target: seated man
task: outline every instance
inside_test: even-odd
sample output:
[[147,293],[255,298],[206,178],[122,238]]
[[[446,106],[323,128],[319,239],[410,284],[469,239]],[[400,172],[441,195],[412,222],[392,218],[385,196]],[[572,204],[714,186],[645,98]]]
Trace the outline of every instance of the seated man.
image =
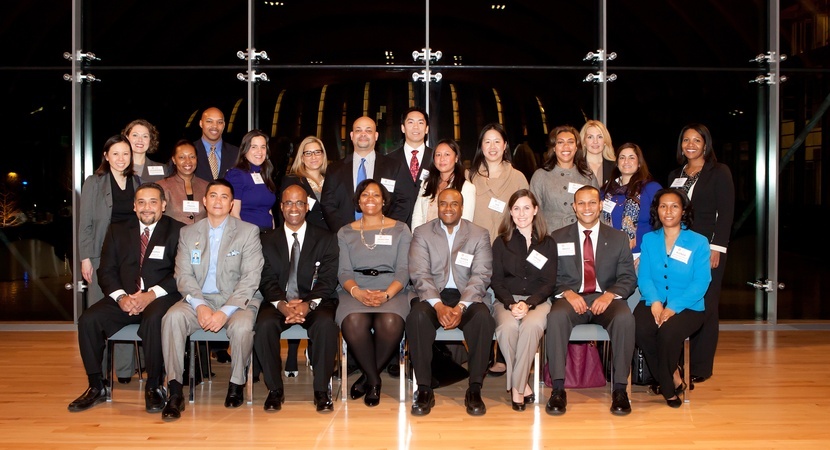
[[308,224],[305,219],[308,208],[308,195],[300,185],[292,185],[283,190],[280,207],[285,220],[284,225],[263,237],[263,251],[265,262],[261,277],[260,290],[265,301],[258,312],[255,328],[254,347],[263,372],[265,384],[270,391],[264,404],[265,411],[279,411],[284,400],[280,338],[281,332],[297,323],[307,330],[311,342],[310,357],[314,369],[313,376],[314,403],[318,412],[334,411],[328,384],[334,369],[334,363],[338,349],[338,327],[334,320],[337,303],[335,292],[338,282],[337,276],[339,252],[336,236],[327,230]]
[[495,323],[484,300],[487,296],[486,291],[492,275],[492,250],[487,230],[461,218],[464,197],[456,189],[447,189],[438,194],[438,218],[415,229],[409,253],[409,265],[410,277],[420,301],[416,301],[407,317],[405,329],[418,386],[418,390],[411,409],[413,415],[428,415],[435,401],[431,383],[432,349],[438,327],[450,330],[457,327],[462,330],[469,349],[469,385],[465,398],[466,412],[471,415],[483,415],[486,411],[480,392],[487,367]]
[[263,258],[258,227],[230,216],[234,193],[231,184],[220,178],[209,183],[203,201],[208,217],[181,229],[176,260],[175,273],[178,289],[184,299],[169,309],[162,322],[162,338],[165,366],[168,378],[169,399],[162,413],[162,419],[167,421],[178,419],[184,409],[183,384],[183,362],[187,337],[199,329],[216,332],[226,327],[232,354],[230,383],[224,407],[239,407],[243,402],[243,390],[246,380],[245,368],[252,352],[254,322],[261,299],[254,297],[259,285],[263,264]]
[[147,378],[145,389],[145,408],[148,413],[162,411],[166,397],[163,391],[163,367],[161,333],[162,316],[180,298],[173,275],[179,232],[183,224],[164,215],[166,203],[162,188],[154,183],[145,183],[136,189],[134,201],[134,209],[140,222],[124,222],[111,225],[104,240],[100,266],[96,272],[102,289],[109,296],[94,304],[80,316],[78,324],[79,348],[89,381],[89,388],[68,406],[69,411],[83,411],[106,400],[107,394],[101,366],[107,338],[128,324],[140,324],[138,331],[144,349]]
[[637,283],[628,237],[625,233],[599,222],[602,204],[598,190],[591,186],[583,186],[575,192],[573,206],[578,222],[552,232],[558,251],[558,262],[556,295],[547,319],[546,348],[553,386],[552,394],[546,406],[546,412],[551,415],[560,415],[566,413],[567,397],[564,388],[565,368],[569,339],[574,325],[592,323],[601,325],[608,331],[613,351],[614,374],[611,411],[615,415],[628,415],[631,410],[626,390],[635,343],[635,321],[626,300],[633,293]]

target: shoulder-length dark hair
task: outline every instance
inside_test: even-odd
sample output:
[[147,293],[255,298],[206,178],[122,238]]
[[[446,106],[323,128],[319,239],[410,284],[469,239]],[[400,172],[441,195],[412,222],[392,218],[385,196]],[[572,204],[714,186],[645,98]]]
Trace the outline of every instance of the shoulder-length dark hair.
[[[443,144],[447,145],[456,155],[456,161],[454,165],[452,177],[448,187],[459,191],[460,193],[465,180],[464,168],[460,160],[461,152],[460,145],[453,139],[441,139],[435,147],[435,152]],[[428,169],[429,174],[426,180],[425,189],[423,196],[428,198],[433,202],[437,196],[439,185],[441,181],[440,174],[433,160]]]
[[602,188],[602,192],[611,192],[617,189],[620,185],[616,180],[621,177],[621,172],[619,168],[619,162],[620,154],[623,150],[631,148],[638,160],[639,166],[638,170],[632,175],[626,187],[626,197],[639,203],[639,196],[644,186],[653,180],[647,165],[641,148],[636,144],[628,142],[620,146],[616,152],[617,158],[617,163],[612,171],[611,176],[608,181]]
[[690,129],[695,131],[703,137],[704,143],[704,150],[703,157],[705,162],[718,162],[714,152],[713,144],[711,134],[709,130],[705,125],[698,123],[693,123],[685,126],[681,129],[678,140],[676,157],[679,164],[686,164],[687,160],[683,152],[682,147],[684,133]]
[[125,143],[130,150],[130,161],[128,165],[122,173],[122,176],[129,177],[134,175],[132,156],[132,150],[131,145],[126,136],[119,134],[120,135],[115,135],[108,138],[104,145],[103,150],[101,163],[95,172],[96,175],[103,176],[111,171],[111,166],[106,157],[106,155],[113,145],[120,143]]
[[357,185],[353,198],[354,207],[356,211],[362,213],[359,203],[360,198],[363,192],[367,189],[369,185],[373,184],[377,185],[381,192],[383,204],[382,205],[382,211],[385,215],[391,207],[391,194],[383,184],[371,178],[369,178],[362,181]]
[[148,121],[144,119],[137,119],[132,121],[122,130],[122,134],[128,137],[132,129],[138,124],[147,128],[150,136],[150,141],[146,153],[150,154],[154,153],[158,150],[159,140],[159,133],[156,127]]
[[[519,189],[510,196],[501,222],[498,229],[498,236],[506,242],[510,241],[516,228],[515,224],[512,218],[511,212],[512,208],[518,200],[523,197],[528,197],[534,207],[538,208],[538,203],[536,198],[532,192],[528,189]],[[549,237],[544,217],[539,214],[535,214],[532,220],[532,226],[533,228],[532,235],[540,243]]]
[[582,150],[582,144],[579,132],[572,125],[562,125],[553,129],[548,136],[546,160],[543,166],[543,170],[550,171],[556,166],[558,162],[555,151],[556,141],[559,134],[566,133],[571,133],[574,137],[576,146],[574,160],[574,164],[580,174],[586,178],[590,178],[592,173],[590,167],[588,166],[586,156]]
[[511,152],[507,134],[505,128],[499,123],[489,123],[483,127],[480,132],[477,144],[477,148],[472,162],[469,174],[469,179],[471,182],[476,175],[481,175],[489,178],[489,167],[485,158],[484,153],[481,149],[484,137],[487,131],[494,130],[500,134],[505,144],[502,160],[512,163],[512,152]]
[[250,150],[252,139],[256,137],[260,137],[264,138],[266,145],[266,157],[261,167],[261,175],[266,186],[272,192],[276,192],[276,186],[272,179],[273,166],[270,160],[270,152],[269,137],[261,131],[256,129],[250,131],[243,136],[240,147],[238,160],[235,167],[247,173],[251,171],[251,165],[245,156]]
[[690,229],[693,223],[693,219],[694,213],[692,203],[686,194],[681,190],[674,188],[665,188],[656,192],[652,201],[650,208],[650,217],[649,222],[653,230],[657,230],[663,227],[658,214],[658,208],[661,196],[668,194],[673,194],[678,196],[681,200],[681,205],[683,209],[683,213],[681,219],[681,226],[687,229]]

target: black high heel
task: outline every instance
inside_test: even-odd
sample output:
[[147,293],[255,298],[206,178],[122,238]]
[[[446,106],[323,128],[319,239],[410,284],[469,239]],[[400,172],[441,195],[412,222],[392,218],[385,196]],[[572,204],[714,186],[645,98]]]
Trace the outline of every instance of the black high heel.
[[667,399],[666,402],[669,407],[676,408],[680,408],[680,406],[682,406],[683,401],[677,396],[676,398],[672,399]]
[[512,409],[515,411],[525,411],[526,408],[525,403],[518,403],[511,400],[512,405]]
[[681,381],[681,384],[675,388],[675,395],[679,397],[684,393],[687,388],[687,386],[685,382]]

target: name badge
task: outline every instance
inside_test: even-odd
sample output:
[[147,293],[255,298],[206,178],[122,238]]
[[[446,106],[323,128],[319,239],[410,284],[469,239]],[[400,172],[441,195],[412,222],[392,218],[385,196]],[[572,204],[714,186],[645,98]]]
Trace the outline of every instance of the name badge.
[[616,202],[612,200],[608,199],[603,200],[603,211],[610,214],[616,206]]
[[488,205],[488,208],[497,212],[502,213],[503,213],[504,209],[507,203],[496,198],[491,198],[491,199]]
[[194,265],[200,265],[201,261],[201,250],[197,249],[195,249],[191,251],[191,264]]
[[394,193],[396,181],[391,179],[383,178],[381,178],[381,183],[390,193]]
[[251,173],[252,178],[255,184],[264,184],[264,181],[260,173]]
[[585,185],[577,183],[571,182],[569,182],[568,187],[568,193],[572,194],[576,193],[577,190],[584,186]]
[[199,202],[195,200],[183,200],[183,212],[198,213],[199,213]]
[[152,251],[149,256],[150,259],[155,259],[159,260],[163,259],[164,251],[164,246],[154,246],[153,250]]
[[675,178],[674,180],[671,184],[670,188],[676,188],[683,187],[688,179],[685,177]]
[[541,270],[549,259],[535,250],[533,250],[527,258],[526,260],[537,268]]
[[423,181],[427,179],[429,175],[429,171],[425,169],[423,169],[420,177],[420,181]]
[[311,210],[317,202],[317,200],[313,197],[308,197],[307,200],[308,205],[308,209]]
[[687,264],[689,259],[691,255],[691,251],[687,249],[683,248],[679,246],[675,246],[670,255],[670,258],[674,259],[683,263]]
[[162,166],[149,166],[147,167],[148,173],[149,175],[154,176],[162,176],[165,174],[164,171],[164,167]]
[[460,265],[467,268],[470,268],[473,260],[473,255],[459,251],[456,259],[455,264]]
[[375,245],[392,245],[392,236],[390,235],[376,235],[375,238]]
[[558,256],[575,256],[575,246],[573,242],[566,243],[557,243]]

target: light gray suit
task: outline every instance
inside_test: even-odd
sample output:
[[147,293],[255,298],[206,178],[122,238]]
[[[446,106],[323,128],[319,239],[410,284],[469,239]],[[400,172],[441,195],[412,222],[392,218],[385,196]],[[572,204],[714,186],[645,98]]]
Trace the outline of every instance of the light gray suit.
[[[217,294],[203,294],[202,288],[207,277],[212,250],[209,246],[209,219],[203,219],[196,223],[182,228],[179,240],[175,270],[178,291],[184,296],[184,300],[171,307],[164,317],[162,323],[162,343],[168,380],[182,381],[183,365],[186,338],[200,328],[195,310],[186,299],[190,298],[202,299],[215,311],[225,305],[239,307],[230,317],[225,326],[233,355],[231,382],[242,386],[246,382],[245,366],[252,352],[254,322],[261,299],[257,292],[264,263],[258,227],[228,215],[219,250],[216,273]],[[191,264],[192,251],[196,249],[201,249],[201,264]]]

